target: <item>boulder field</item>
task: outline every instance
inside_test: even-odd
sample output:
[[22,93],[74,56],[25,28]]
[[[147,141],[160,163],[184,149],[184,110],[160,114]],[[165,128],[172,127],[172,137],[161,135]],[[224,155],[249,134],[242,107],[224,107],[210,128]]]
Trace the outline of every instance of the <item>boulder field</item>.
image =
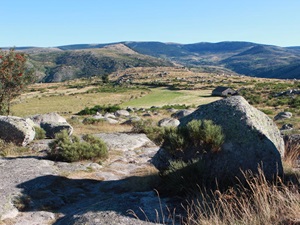
[[[74,163],[54,162],[42,156],[34,156],[7,158],[0,158],[0,224],[41,225],[52,224],[122,224],[126,225],[133,224],[140,225],[147,224],[178,224],[166,218],[169,214],[166,205],[172,211],[170,199],[163,198],[159,199],[151,184],[156,183],[158,171],[164,169],[162,165],[166,165],[177,156],[171,155],[148,139],[145,134],[119,133],[108,134],[103,133],[94,135],[100,137],[107,144],[109,151],[109,158],[102,163],[86,161]],[[200,106],[197,110],[183,117],[179,116],[180,126],[184,126],[193,119],[210,120],[222,127],[225,136],[225,140],[220,151],[206,154],[200,156],[205,163],[205,172],[207,176],[219,179],[231,179],[242,176],[241,170],[251,170],[255,173],[259,171],[257,167],[261,167],[268,179],[283,173],[281,158],[284,154],[284,143],[279,131],[273,121],[263,113],[250,105],[243,97],[233,96],[205,105]],[[51,124],[66,124],[61,118],[54,114],[49,116],[32,118],[35,124],[42,127],[42,123]],[[35,141],[33,149],[42,152],[47,149],[48,140]],[[18,120],[21,126],[32,131],[34,125],[24,119],[11,117],[10,120]],[[0,125],[12,133],[19,133],[13,128],[6,128],[8,116],[0,120]],[[32,136],[27,138],[23,136],[18,143],[24,145],[24,140],[33,140]],[[1,132],[1,138],[4,137],[5,132]],[[56,118],[54,123],[52,118]]]

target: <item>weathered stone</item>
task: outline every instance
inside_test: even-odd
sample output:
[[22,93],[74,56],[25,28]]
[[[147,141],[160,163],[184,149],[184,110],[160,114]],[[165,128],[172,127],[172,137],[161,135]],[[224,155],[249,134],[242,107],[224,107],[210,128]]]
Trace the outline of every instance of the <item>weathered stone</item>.
[[278,120],[291,118],[292,117],[292,113],[290,112],[281,112],[277,114],[274,118],[274,120]]
[[129,112],[135,112],[136,109],[132,107],[128,107],[125,109]]
[[[16,216],[18,211],[14,205],[13,206],[13,201],[16,197],[21,195],[21,190],[16,186],[22,183],[40,176],[51,173],[55,173],[53,166],[53,162],[45,160],[41,160],[30,158],[19,159],[0,159],[0,188],[1,192],[0,199],[0,220],[7,218],[12,218]],[[47,181],[44,181],[44,183],[36,183],[35,185],[42,188],[44,184],[47,185]],[[31,187],[27,187],[30,189]]]
[[110,118],[115,119],[116,117],[114,114],[110,113],[105,113],[104,117],[106,118]]
[[122,123],[124,125],[132,125],[136,122],[141,121],[141,118],[137,116],[133,116],[129,118],[129,119]]
[[119,117],[123,117],[121,116],[126,117],[130,116],[130,114],[127,110],[118,110],[115,112],[115,116]]
[[283,131],[289,130],[293,130],[293,125],[291,124],[283,124],[280,130]]
[[66,123],[41,123],[41,128],[45,130],[46,132],[46,136],[50,138],[55,138],[55,136],[58,132],[59,133],[64,130],[68,130],[67,131],[70,136],[73,132],[73,128],[70,124]]
[[283,173],[281,158],[284,154],[284,143],[279,131],[273,121],[266,115],[252,106],[241,96],[234,96],[205,105],[200,106],[194,113],[182,118],[180,126],[184,126],[190,121],[194,119],[211,120],[216,124],[221,126],[225,135],[225,141],[220,151],[215,153],[211,153],[202,155],[206,165],[208,176],[215,177],[219,179],[230,179],[236,177],[242,177],[241,170],[251,170],[256,174],[260,165],[267,178],[271,179],[274,175]]
[[[34,158],[20,158],[0,159],[0,209],[0,219],[9,219],[10,224],[31,224],[36,225],[57,224],[128,224],[143,225],[158,224],[163,221],[167,224],[173,224],[166,218],[162,220],[163,216],[168,215],[167,206],[167,199],[159,198],[149,183],[148,175],[158,171],[151,165],[150,160],[159,148],[143,134],[134,134],[116,133],[114,134],[99,134],[108,145],[111,152],[110,157],[100,165],[92,162],[76,162],[72,163],[56,162]],[[20,200],[25,197],[26,211],[19,212],[13,202],[16,197]],[[129,209],[135,212],[139,219],[135,218],[128,213]],[[161,206],[162,212],[158,219],[157,211]]]
[[172,114],[171,116],[174,118],[180,119],[194,112],[194,110],[188,109],[189,110],[185,109],[184,110],[180,110]]
[[29,124],[25,119],[19,117],[11,116],[0,116],[0,138],[6,141],[15,143],[16,144],[21,146],[25,146],[31,142],[34,139],[35,135],[35,131],[34,127]]
[[154,145],[152,141],[144,134],[135,134],[115,133],[110,133],[112,134],[106,133],[103,133],[99,134],[95,134],[96,137],[100,137],[108,146],[110,149],[119,150],[133,150],[148,145],[152,146]]
[[104,119],[104,116],[102,114],[98,114],[98,112],[96,115],[92,116],[92,118],[97,119]]
[[159,126],[162,127],[177,127],[180,123],[180,121],[176,119],[170,118],[165,118],[161,120],[158,123]]
[[108,117],[106,117],[105,120],[106,121],[111,124],[115,124],[119,123],[119,121],[115,119]]
[[70,136],[73,132],[73,127],[67,122],[65,118],[56,113],[50,113],[46,114],[41,114],[30,117],[30,118],[36,125],[40,127],[46,131],[46,136],[50,138],[55,138],[55,135],[63,130],[67,130],[67,131]]
[[166,110],[170,113],[175,113],[179,110],[173,109],[175,108],[171,108]]
[[53,224],[53,223],[56,219],[56,217],[54,213],[45,211],[39,211],[37,212],[24,212],[17,218],[15,223],[13,224],[16,225],[46,225]]
[[29,118],[38,126],[40,126],[41,123],[67,123],[66,119],[58,114],[54,112],[50,113],[44,114],[41,114],[35,115]]

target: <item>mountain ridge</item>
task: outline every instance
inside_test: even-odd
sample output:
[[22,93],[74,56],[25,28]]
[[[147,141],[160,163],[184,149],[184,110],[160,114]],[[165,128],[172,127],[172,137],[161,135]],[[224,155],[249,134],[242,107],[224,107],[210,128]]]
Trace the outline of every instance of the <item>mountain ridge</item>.
[[[168,43],[155,41],[145,42],[124,41],[120,42],[101,44],[78,44],[53,47],[54,48],[20,47],[15,49],[27,52],[33,58],[38,54],[44,54],[47,59],[46,55],[57,54],[68,52],[69,56],[74,55],[69,52],[88,51],[96,51],[100,50],[106,52],[103,57],[115,57],[119,53],[118,60],[123,57],[119,55],[130,57],[143,58],[143,63],[134,63],[128,66],[140,66],[153,65],[153,61],[158,62],[154,65],[167,65],[169,66],[173,63],[189,67],[209,68],[209,70],[214,67],[223,68],[226,70],[230,70],[235,73],[251,76],[287,79],[300,79],[300,50],[300,46],[282,47],[270,45],[239,41],[227,41],[214,43],[206,42],[200,42],[192,44]],[[114,70],[99,70],[99,73],[108,73],[125,67],[117,63],[113,63],[118,65]],[[108,51],[116,52],[113,54],[108,53]],[[148,59],[151,63],[146,63]],[[75,73],[79,73],[81,68]],[[77,56],[75,58],[81,58]]]

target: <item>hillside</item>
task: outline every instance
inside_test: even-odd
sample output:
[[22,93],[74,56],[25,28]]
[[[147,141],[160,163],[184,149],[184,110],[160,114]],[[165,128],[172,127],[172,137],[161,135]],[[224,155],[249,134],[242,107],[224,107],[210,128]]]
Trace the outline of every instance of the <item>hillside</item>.
[[27,47],[17,48],[17,50],[23,51],[29,54],[32,63],[37,70],[38,77],[45,82],[49,82],[62,81],[76,78],[96,76],[105,76],[118,70],[135,67],[164,66],[180,65],[188,67],[195,67],[204,72],[223,74],[239,74],[264,78],[300,79],[300,46],[288,47],[282,47],[246,42],[228,42],[211,43],[203,42],[192,44],[166,43],[158,42],[126,42],[102,44],[84,44],[61,46],[50,48],[43,48]]
[[124,44],[136,51],[145,54],[157,57],[165,58],[175,62],[183,64],[187,66],[193,66],[205,68],[208,66],[216,66],[226,68],[240,74],[251,76],[277,78],[296,78],[300,79],[300,73],[297,72],[300,70],[300,47],[288,47],[286,48],[268,45],[259,44],[247,42],[231,42],[209,43],[205,42],[185,45],[180,44],[153,42],[128,42]]
[[[72,49],[72,47],[44,48],[35,48],[21,49],[29,54],[30,61],[37,70],[37,73],[40,80],[44,82],[56,82],[86,77],[97,76],[103,77],[118,70],[134,67],[169,66],[173,65],[171,62],[153,57],[140,54],[122,44],[116,44],[114,45],[102,46],[102,48],[89,48],[80,50],[74,47],[73,50],[63,50],[66,49]],[[85,46],[78,46],[83,48]],[[97,44],[96,47],[100,47]]]

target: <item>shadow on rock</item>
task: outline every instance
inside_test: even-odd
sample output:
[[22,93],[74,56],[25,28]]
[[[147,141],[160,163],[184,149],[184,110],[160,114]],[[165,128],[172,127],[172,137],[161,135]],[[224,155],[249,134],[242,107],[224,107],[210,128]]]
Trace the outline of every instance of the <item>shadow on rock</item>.
[[[90,179],[71,179],[61,176],[47,175],[24,182],[16,187],[23,189],[22,196],[15,200],[14,205],[21,211],[43,211],[54,212],[61,216],[54,224],[142,224],[148,224],[160,222],[166,222],[164,218],[168,213],[164,200],[158,198],[157,194],[153,191],[153,187],[157,181],[158,176],[130,177],[122,180],[108,181],[102,181]],[[158,211],[160,216],[156,216]],[[137,221],[136,217],[140,218]]]

